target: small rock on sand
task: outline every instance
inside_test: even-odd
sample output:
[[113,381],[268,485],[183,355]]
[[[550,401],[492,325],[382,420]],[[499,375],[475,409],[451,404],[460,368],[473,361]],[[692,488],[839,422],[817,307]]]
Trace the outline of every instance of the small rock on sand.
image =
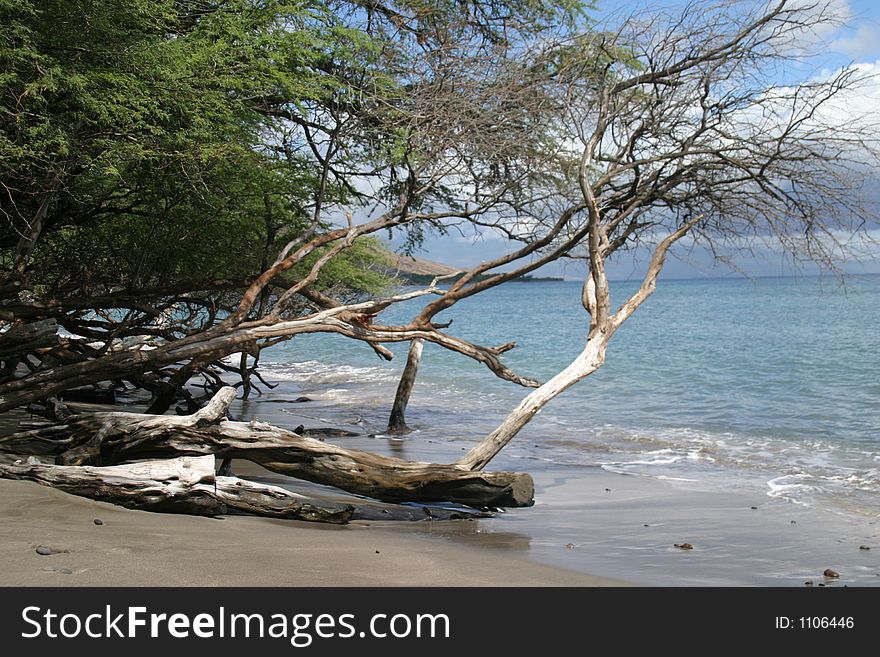
[[860,545],[859,548],[861,550],[870,550],[871,548],[870,546],[864,545]]
[[93,520],[94,524],[99,526],[104,524],[103,520],[97,518]]
[[692,544],[688,543],[682,543],[680,544],[674,544],[674,547],[676,547],[683,550],[692,550],[693,548]]
[[823,576],[830,578],[839,578],[840,574],[835,571],[829,568],[823,572]]

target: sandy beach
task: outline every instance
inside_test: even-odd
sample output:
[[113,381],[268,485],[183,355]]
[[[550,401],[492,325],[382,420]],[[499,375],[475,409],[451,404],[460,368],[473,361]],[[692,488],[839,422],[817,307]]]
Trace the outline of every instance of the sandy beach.
[[[216,519],[135,511],[70,495],[34,483],[0,480],[0,552],[3,556],[0,586],[472,586],[603,586],[623,584],[613,579],[596,577],[522,559],[499,548],[464,546],[361,522],[342,527],[244,517]],[[43,556],[35,551],[40,545],[59,552]]]
[[[31,482],[0,480],[0,550],[5,566],[0,573],[0,586],[619,586],[805,586],[880,586],[880,528],[875,517],[855,523],[840,515],[749,492],[694,487],[693,483],[618,474],[595,467],[568,466],[501,456],[494,468],[530,471],[536,482],[536,506],[505,511],[489,518],[416,522],[359,520],[340,526],[240,516],[217,519],[135,511],[71,495]],[[363,435],[339,440],[348,447],[394,454],[416,460],[453,461],[460,446],[412,437],[402,441]],[[280,476],[248,462],[235,461],[235,474],[324,499],[358,502],[333,489]],[[238,404],[236,414],[288,426],[317,424],[313,415],[299,414],[274,403]],[[315,403],[331,427],[343,418],[332,413],[332,406]],[[823,578],[826,567],[841,573],[838,579]],[[58,552],[50,555],[36,554],[40,545]],[[7,414],[5,423],[17,423],[18,415]],[[693,549],[675,547],[688,542]]]

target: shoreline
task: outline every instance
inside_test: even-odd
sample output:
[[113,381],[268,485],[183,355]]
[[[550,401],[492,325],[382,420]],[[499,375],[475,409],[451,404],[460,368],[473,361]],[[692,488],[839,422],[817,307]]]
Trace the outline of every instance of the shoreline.
[[[0,552],[4,560],[0,586],[297,586],[301,587],[382,586],[624,586],[628,583],[525,560],[500,548],[468,547],[396,530],[399,523],[392,527],[359,521],[345,527],[243,516],[227,516],[222,519],[134,511],[72,495],[31,482],[0,480]],[[64,552],[44,556],[36,553],[38,545]]]
[[[752,490],[713,489],[710,482],[697,483],[610,472],[598,466],[565,465],[522,456],[513,449],[492,464],[499,469],[527,471],[536,479],[536,505],[507,511],[490,518],[448,521],[356,521],[344,527],[234,515],[218,519],[134,511],[74,496],[35,483],[0,480],[0,551],[8,565],[0,576],[1,586],[735,586],[880,586],[880,528],[877,517],[854,520],[820,509],[802,506]],[[287,426],[350,426],[350,409],[318,396],[309,405],[268,403],[292,392],[284,386],[254,401],[236,403],[235,416]],[[453,462],[463,448],[460,443],[431,439],[418,433],[402,438],[364,433],[337,439],[344,446],[432,462]],[[235,462],[236,474],[325,499],[346,500],[343,492],[271,473],[249,462]],[[69,552],[42,556],[34,551],[40,545]],[[826,567],[841,573],[838,579],[823,578]],[[692,551],[675,547],[688,542]],[[14,423],[13,413],[2,419]]]

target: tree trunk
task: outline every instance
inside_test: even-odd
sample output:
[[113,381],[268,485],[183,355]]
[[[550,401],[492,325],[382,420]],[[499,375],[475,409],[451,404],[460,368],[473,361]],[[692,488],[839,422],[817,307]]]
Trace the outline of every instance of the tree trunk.
[[410,431],[405,420],[405,413],[412,391],[415,380],[417,375],[424,343],[423,339],[414,339],[410,345],[407,360],[397,390],[390,417],[388,427],[389,433],[406,433]]
[[215,477],[214,470],[215,459],[211,456],[176,458],[105,467],[52,465],[43,464],[33,457],[26,463],[0,464],[0,478],[30,480],[76,495],[140,510],[214,516],[225,514],[229,508],[261,516],[340,524],[349,522],[355,507],[345,504],[319,505],[285,489],[229,477]]
[[38,459],[32,458],[22,464],[0,465],[0,476],[9,479],[29,480],[76,495],[113,503],[132,509],[212,516],[222,515],[228,510],[222,500],[211,493],[211,487],[199,486],[203,482],[213,482],[213,460],[185,458],[108,467],[89,467],[48,465],[39,463]]
[[39,348],[53,347],[59,343],[58,326],[55,319],[47,319],[31,323],[14,326],[7,331],[0,333],[0,359],[16,355]]
[[18,453],[55,454],[57,463],[69,465],[110,465],[128,460],[211,454],[223,458],[240,458],[250,460],[272,471],[313,482],[329,485],[357,494],[392,502],[422,502],[449,501],[477,507],[529,506],[533,503],[534,485],[529,474],[505,472],[474,472],[461,466],[415,462],[344,448],[306,437],[272,425],[256,422],[247,423],[224,420],[228,405],[235,396],[235,389],[227,387],[220,390],[206,407],[189,416],[154,416],[117,412],[73,416],[65,424],[20,433],[0,439],[0,450]]

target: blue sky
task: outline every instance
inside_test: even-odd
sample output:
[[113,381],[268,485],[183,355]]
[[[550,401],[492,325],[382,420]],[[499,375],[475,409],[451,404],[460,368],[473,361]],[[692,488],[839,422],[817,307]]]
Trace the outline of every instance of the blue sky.
[[[878,74],[878,82],[866,88],[863,94],[854,102],[861,106],[858,110],[880,113],[880,0],[830,0],[836,12],[846,24],[821,36],[829,44],[820,57],[809,61],[809,68],[817,74],[829,72],[849,64],[858,65],[863,72]],[[477,234],[460,235],[452,233],[446,236],[429,236],[418,255],[456,266],[472,266],[485,259],[500,256],[512,247],[497,235]],[[702,249],[689,249],[684,246],[670,258],[664,270],[664,276],[674,278],[706,277],[740,275],[729,268],[718,264]],[[736,254],[733,259],[738,270],[752,276],[771,276],[792,274],[793,270],[786,258],[776,249],[758,243],[752,255]],[[844,263],[844,269],[854,273],[880,273],[880,249],[867,245],[859,259]],[[610,264],[611,278],[624,279],[639,276],[646,255],[637,251],[631,256]],[[626,0],[598,0],[596,16],[601,20],[602,13],[616,8],[628,11],[654,4],[673,6],[681,3],[676,0],[661,3],[633,2]],[[541,269],[538,274],[571,278],[582,278],[585,269],[577,263],[557,263]],[[814,269],[805,266],[799,273],[813,273]],[[880,198],[880,182],[878,182],[878,198]],[[803,2],[814,0],[793,0]],[[880,231],[875,231],[879,239]]]

